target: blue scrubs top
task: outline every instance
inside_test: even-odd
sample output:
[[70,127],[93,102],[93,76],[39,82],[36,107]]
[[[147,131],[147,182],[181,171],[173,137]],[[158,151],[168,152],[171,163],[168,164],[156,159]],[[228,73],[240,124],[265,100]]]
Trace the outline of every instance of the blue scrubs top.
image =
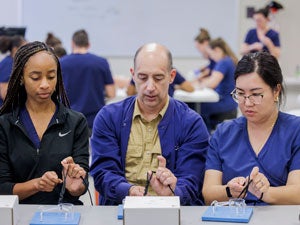
[[84,54],[72,54],[64,56],[60,60],[63,79],[64,84],[70,103],[72,109],[79,112],[83,113],[87,120],[89,128],[92,128],[94,119],[99,110],[105,105],[105,86],[110,85],[114,83],[109,64],[106,58],[101,57],[90,53]]
[[223,74],[223,79],[215,89],[215,90],[219,95],[220,99],[218,102],[212,103],[201,103],[201,115],[207,117],[208,119],[209,115],[226,112],[232,111],[236,109],[237,109],[237,103],[232,99],[231,94],[230,94],[235,87],[234,74],[235,69],[236,67],[232,59],[228,56],[215,63],[215,65],[213,71],[217,71]]
[[208,59],[209,61],[209,65],[206,67],[211,70],[209,71],[211,71],[214,69],[216,62],[210,58]]
[[[10,75],[12,71],[13,62],[13,58],[10,56],[6,56],[0,63],[0,82],[3,83],[7,83],[9,81]],[[0,107],[3,103],[3,101],[0,97]]]
[[[217,129],[211,138],[206,163],[206,170],[211,169],[223,172],[222,183],[226,184],[235,177],[241,176],[248,177],[255,166],[259,167],[259,171],[265,175],[269,181],[271,186],[276,187],[286,185],[289,172],[300,169],[300,117],[280,112],[272,132],[266,143],[258,155],[256,155],[250,143],[248,135],[246,118],[242,116],[234,120],[225,122],[219,125]],[[246,200],[254,201],[258,199],[248,192]]]
[[[247,34],[244,42],[249,45],[261,41],[258,38],[257,34],[257,30],[255,29],[251,29]],[[276,47],[280,47],[280,44],[279,33],[274,30],[270,29],[265,35],[269,38],[270,38],[273,43]],[[263,47],[263,51],[265,51],[269,52],[268,48],[264,45]],[[251,51],[254,52],[256,51]]]

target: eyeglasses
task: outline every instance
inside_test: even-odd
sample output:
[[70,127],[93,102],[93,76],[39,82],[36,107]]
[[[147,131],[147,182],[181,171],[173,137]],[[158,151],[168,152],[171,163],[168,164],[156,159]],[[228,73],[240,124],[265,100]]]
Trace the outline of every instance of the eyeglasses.
[[[244,183],[245,187],[243,189],[240,193],[238,197],[237,196],[238,200],[240,198],[244,199],[246,196],[250,185],[253,181],[251,178],[251,181],[249,175],[248,177],[247,184],[246,182]],[[259,202],[261,201],[263,197],[263,193],[261,193],[261,195],[259,199],[252,201],[254,200],[246,200],[246,203],[253,203],[254,206]]]
[[61,189],[59,196],[58,204],[62,204],[63,202],[64,195],[65,193],[66,185],[66,181],[67,175],[69,168],[68,168],[66,172],[67,173],[62,172],[63,176],[63,181]]
[[231,93],[232,98],[238,103],[240,104],[244,104],[246,102],[246,98],[247,99],[253,104],[257,105],[262,103],[262,100],[264,95],[260,93],[255,93],[251,95],[246,96],[242,93],[236,91],[238,90],[234,89]]
[[[63,203],[63,201],[66,188],[66,182],[67,176],[69,169],[69,167],[66,172],[67,173],[62,172],[63,180],[62,186],[60,192],[59,196],[58,205],[64,204]],[[93,202],[91,194],[89,189],[89,185],[88,176],[85,177],[87,178],[83,178],[81,175],[80,178],[82,180],[87,192],[88,192],[91,204],[93,207]]]
[[148,171],[147,174],[147,178],[145,187],[144,192],[144,194],[142,195],[146,196],[147,195],[150,183],[150,179],[151,181],[153,174],[156,172],[154,171],[153,170],[149,176]]
[[[147,178],[145,187],[144,192],[143,196],[144,195],[145,196],[147,195],[150,183],[151,180],[154,173],[156,173],[156,171],[152,171],[150,175],[149,175],[147,171]],[[174,190],[172,189],[170,185],[168,185],[169,188],[173,195],[175,196]]]
[[249,187],[253,180],[248,177],[248,180],[246,184],[246,182],[244,183],[245,187],[243,189],[240,193],[238,197],[236,198],[243,198],[244,199],[245,198],[248,191]]

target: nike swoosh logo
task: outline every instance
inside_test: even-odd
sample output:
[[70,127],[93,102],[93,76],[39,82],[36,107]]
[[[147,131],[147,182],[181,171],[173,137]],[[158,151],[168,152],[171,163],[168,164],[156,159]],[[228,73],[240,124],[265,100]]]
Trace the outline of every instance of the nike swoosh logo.
[[58,136],[59,134],[59,137],[63,137],[69,134],[70,132],[71,134],[71,130],[67,131],[69,132],[63,133],[59,132]]

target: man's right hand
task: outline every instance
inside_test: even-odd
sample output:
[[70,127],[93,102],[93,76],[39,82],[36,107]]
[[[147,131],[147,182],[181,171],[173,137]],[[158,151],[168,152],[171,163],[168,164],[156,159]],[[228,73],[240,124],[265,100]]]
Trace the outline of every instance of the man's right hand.
[[129,196],[143,196],[145,188],[141,186],[136,186],[134,185],[130,187],[129,192]]

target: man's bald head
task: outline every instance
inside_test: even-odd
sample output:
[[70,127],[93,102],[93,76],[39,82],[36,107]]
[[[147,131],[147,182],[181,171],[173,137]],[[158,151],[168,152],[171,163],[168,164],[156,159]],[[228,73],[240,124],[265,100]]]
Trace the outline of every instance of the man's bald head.
[[134,58],[134,68],[136,68],[136,62],[139,56],[143,54],[148,54],[159,55],[162,57],[166,57],[168,65],[167,66],[170,71],[173,68],[172,63],[172,56],[170,51],[164,46],[160,44],[156,43],[147,43],[139,48],[136,52]]

